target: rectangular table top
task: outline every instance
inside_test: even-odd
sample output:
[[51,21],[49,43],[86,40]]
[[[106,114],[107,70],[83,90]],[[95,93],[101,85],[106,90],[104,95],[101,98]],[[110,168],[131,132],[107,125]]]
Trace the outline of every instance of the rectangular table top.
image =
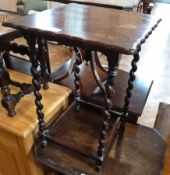
[[144,38],[153,30],[153,26],[157,24],[159,20],[149,15],[132,12],[122,11],[113,9],[109,9],[105,8],[71,3],[67,5],[54,9],[47,10],[33,15],[27,16],[22,16],[14,20],[8,21],[4,23],[5,26],[27,31],[36,34],[36,35],[41,34],[44,38],[57,41],[63,44],[89,49],[93,50],[104,51],[111,49],[120,53],[129,54],[135,54],[137,47]]
[[91,5],[103,7],[113,8],[122,9],[132,9],[138,5],[139,1],[140,0],[47,0],[49,1],[58,2],[66,4],[71,3],[75,3],[82,4]]

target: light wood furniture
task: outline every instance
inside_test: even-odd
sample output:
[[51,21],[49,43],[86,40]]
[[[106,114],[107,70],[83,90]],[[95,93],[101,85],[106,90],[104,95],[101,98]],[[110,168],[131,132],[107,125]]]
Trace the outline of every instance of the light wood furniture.
[[[0,174],[5,175],[43,175],[44,173],[42,168],[35,160],[32,153],[32,148],[35,138],[37,134],[37,123],[38,123],[35,105],[34,102],[34,97],[33,93],[28,95],[24,96],[20,102],[16,107],[17,115],[13,118],[8,117],[5,109],[0,105]],[[45,120],[47,125],[53,121],[55,116],[63,111],[67,106],[67,98],[70,93],[70,89],[55,84],[49,83],[49,90],[41,90],[43,98],[42,102],[44,106]],[[32,78],[29,76],[18,73],[13,71],[9,71],[11,78],[16,80],[20,82],[25,82],[30,83]],[[12,92],[14,92],[18,89],[12,87]]]

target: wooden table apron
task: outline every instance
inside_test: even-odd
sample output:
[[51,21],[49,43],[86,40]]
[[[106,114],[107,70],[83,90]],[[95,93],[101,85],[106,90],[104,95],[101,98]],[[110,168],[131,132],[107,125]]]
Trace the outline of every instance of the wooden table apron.
[[[139,51],[141,50],[141,46],[157,26],[160,20],[152,21],[152,25],[144,35],[140,36],[140,40],[136,46],[129,49],[129,45],[135,41],[135,39],[130,42],[124,43],[123,41],[119,41],[119,43],[110,44],[108,40],[99,42],[102,36],[98,36],[92,31],[88,34],[94,38],[94,40],[89,41],[88,38],[84,40],[82,37],[82,33],[79,34],[78,32],[84,32],[76,28],[75,31],[69,31],[69,28],[64,28],[61,34],[56,33],[61,31],[59,27],[55,26],[55,30],[52,26],[50,32],[50,26],[47,26],[46,30],[43,25],[37,26],[33,23],[34,26],[31,25],[31,21],[28,21],[35,17],[35,19],[39,17],[37,13],[37,15],[28,17],[23,17],[18,19],[18,21],[6,22],[4,25],[18,29],[22,32],[26,40],[30,50],[30,58],[32,65],[32,72],[33,78],[32,82],[34,87],[35,103],[37,107],[37,112],[39,123],[39,137],[42,145],[46,146],[47,142],[48,131],[45,127],[43,108],[41,101],[42,97],[40,93],[41,86],[40,83],[40,74],[38,70],[38,65],[39,59],[37,58],[36,47],[36,41],[38,38],[48,40],[53,40],[65,45],[71,46],[75,48],[76,55],[75,76],[75,98],[77,110],[79,110],[79,93],[80,95],[79,89],[80,85],[79,84],[79,65],[81,64],[81,60],[78,48],[82,48],[91,53],[90,63],[97,83],[101,89],[105,100],[104,111],[103,127],[100,134],[99,143],[96,159],[96,167],[100,169],[104,160],[107,134],[108,134],[109,122],[111,117],[110,112],[112,105],[110,98],[113,94],[114,81],[117,74],[117,69],[119,61],[119,54],[122,53],[126,54],[133,55],[132,66],[129,74],[128,87],[126,91],[125,104],[121,115],[117,119],[116,125],[113,130],[116,134],[121,124],[125,124],[124,123],[128,114],[128,109],[130,101],[132,94],[131,92],[133,88],[133,81],[136,79],[134,74],[137,69],[137,63],[139,59]],[[76,9],[79,11],[75,12],[81,14],[81,10],[88,11],[90,15],[96,14],[94,15],[102,15],[97,11],[107,13],[108,17],[112,16],[121,15],[127,16],[132,14],[130,13],[127,15],[126,12],[112,11],[114,10],[108,11],[103,8],[86,6],[84,5],[70,4],[66,6],[56,9],[57,13],[66,14],[69,12],[71,16],[73,15]],[[108,78],[105,86],[102,85],[98,76],[95,66],[95,60],[93,55],[94,51],[98,51],[106,55],[108,63]],[[51,16],[49,19],[55,20],[55,9],[40,13],[40,15],[46,14],[48,18],[50,14]],[[72,37],[69,32],[74,32],[77,30],[78,37]],[[101,34],[105,26],[102,26],[102,29],[98,29]],[[138,16],[139,19],[145,18],[145,16]],[[95,28],[95,24],[88,22]],[[75,20],[80,20],[75,15]],[[107,23],[100,18],[99,24],[101,21]],[[26,21],[25,27],[22,21]],[[148,18],[147,24],[150,19],[150,17],[146,17]],[[122,43],[125,45],[120,46],[118,45]],[[71,24],[71,18],[68,25]],[[140,25],[140,21],[139,24],[137,22],[136,25]],[[57,23],[53,20],[54,24]],[[88,13],[83,13],[86,15]]]

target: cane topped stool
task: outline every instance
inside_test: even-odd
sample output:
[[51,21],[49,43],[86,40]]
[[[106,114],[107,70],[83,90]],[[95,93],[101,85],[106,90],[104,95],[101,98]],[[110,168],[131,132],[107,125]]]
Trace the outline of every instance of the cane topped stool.
[[[101,170],[103,163],[107,158],[113,144],[120,135],[126,134],[126,126],[125,122],[128,114],[128,108],[130,103],[130,99],[132,95],[133,83],[135,76],[134,74],[137,68],[136,64],[139,59],[139,53],[141,46],[157,26],[160,20],[150,16],[141,14],[98,7],[76,4],[72,3],[58,8],[45,11],[31,16],[21,17],[16,20],[4,23],[5,26],[12,27],[19,30],[24,34],[30,49],[30,57],[33,65],[32,69],[33,77],[34,92],[36,99],[37,113],[39,121],[39,138],[35,144],[35,153],[38,160],[47,166],[65,173],[63,169],[61,157],[58,155],[51,154],[47,155],[53,148],[58,150],[58,147],[65,148],[70,151],[77,153],[85,157],[84,162],[98,171]],[[48,128],[45,127],[44,120],[44,115],[42,111],[43,107],[41,103],[40,84],[39,80],[40,76],[37,71],[38,65],[38,60],[36,56],[36,37],[44,38],[47,40],[53,40],[65,45],[74,47],[76,55],[75,74],[75,100]],[[79,74],[79,66],[82,62],[79,48],[85,49],[91,55],[87,61],[90,63],[94,77],[103,94],[104,106],[96,105],[87,101],[82,100],[80,96],[80,91],[81,81],[86,81],[86,79],[80,81]],[[130,77],[128,81],[128,86],[126,93],[124,107],[121,115],[114,113],[115,117],[109,113],[112,107],[112,103],[110,99],[114,93],[114,89],[115,78],[117,74],[117,70],[120,59],[119,54],[133,55],[132,64],[132,68],[130,72]],[[94,55],[95,51],[99,51],[107,56],[108,66],[108,77],[105,85],[102,84],[96,70],[96,64]],[[156,156],[156,162],[163,156],[163,150]],[[165,144],[161,141],[161,146],[154,149],[164,148]],[[155,136],[157,141],[157,134],[151,130],[151,135]],[[149,139],[147,145],[152,145],[153,141]],[[147,149],[145,155],[149,154],[151,149]],[[70,170],[68,174],[78,174]],[[139,138],[143,140],[140,144],[144,144],[143,136]],[[97,166],[91,166],[95,160]],[[42,23],[40,19],[46,19]],[[87,162],[86,159],[90,160],[91,163]],[[60,158],[56,160],[57,155]],[[113,162],[113,166],[117,164]],[[133,147],[127,146],[131,149]],[[131,129],[128,133],[131,133]],[[149,169],[147,171],[153,171]]]

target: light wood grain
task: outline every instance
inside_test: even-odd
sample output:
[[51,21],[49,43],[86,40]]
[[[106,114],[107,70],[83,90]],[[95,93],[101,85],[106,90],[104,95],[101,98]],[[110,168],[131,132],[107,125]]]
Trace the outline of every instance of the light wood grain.
[[6,136],[2,137],[1,136],[0,145],[0,173],[3,175],[11,175],[12,172],[12,175],[27,175],[25,170],[25,166],[24,166],[22,157],[18,148],[18,150],[11,149],[11,145],[7,146],[8,145],[4,146],[2,143],[1,145],[2,141],[2,139]]

